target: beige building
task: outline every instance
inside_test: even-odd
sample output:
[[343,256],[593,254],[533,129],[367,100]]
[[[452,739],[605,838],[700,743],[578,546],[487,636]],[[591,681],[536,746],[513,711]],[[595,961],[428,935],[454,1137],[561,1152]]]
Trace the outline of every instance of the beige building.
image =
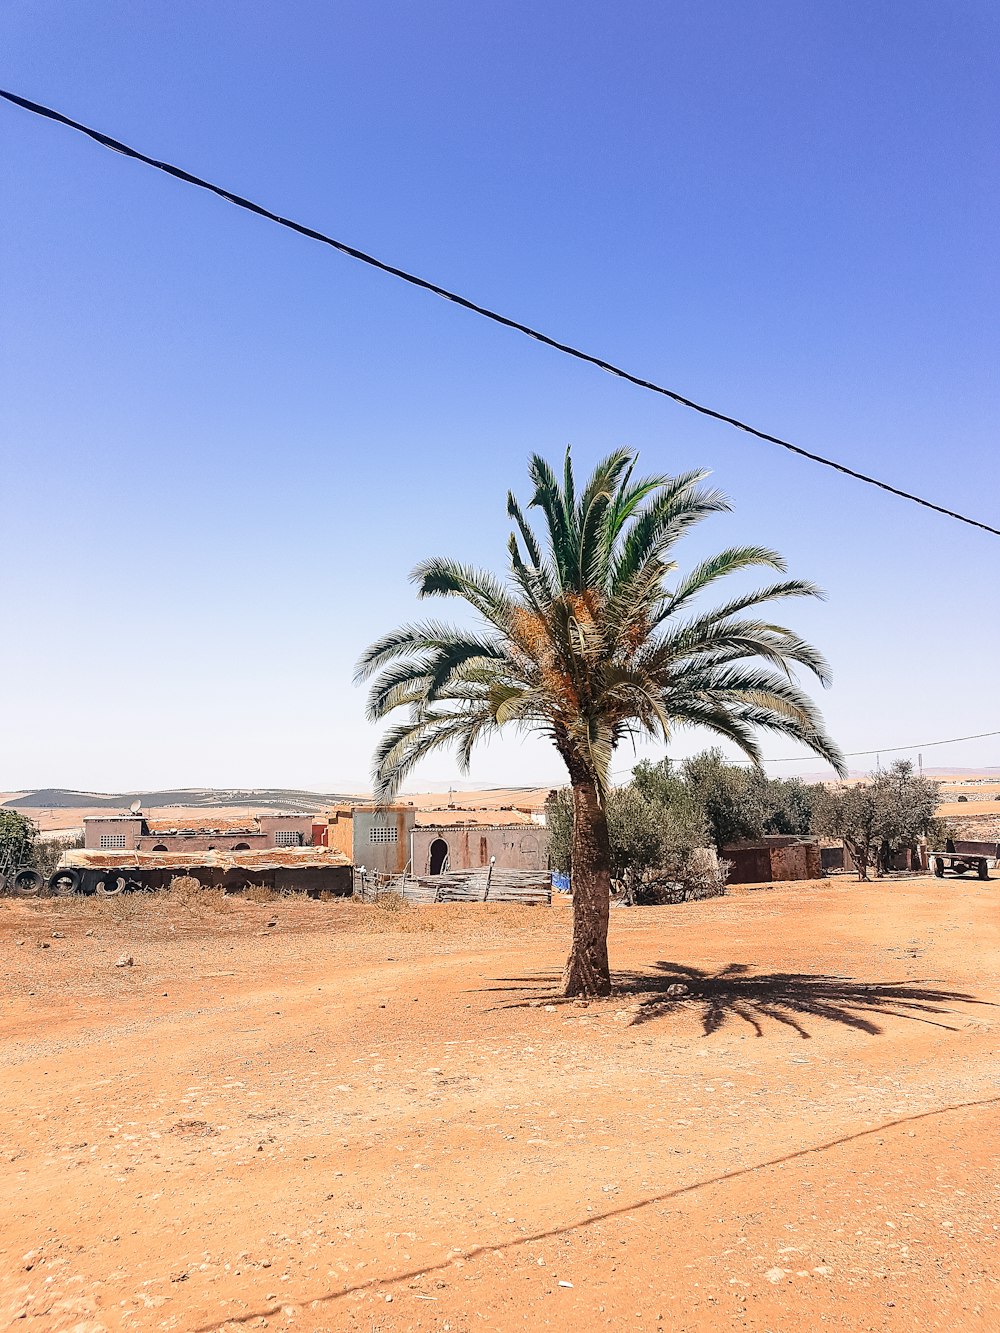
[[400,802],[381,808],[369,805],[340,806],[328,812],[321,838],[323,844],[344,853],[356,867],[385,874],[427,875],[494,865],[502,869],[546,870],[549,838],[546,829],[530,811],[506,810],[419,809]]

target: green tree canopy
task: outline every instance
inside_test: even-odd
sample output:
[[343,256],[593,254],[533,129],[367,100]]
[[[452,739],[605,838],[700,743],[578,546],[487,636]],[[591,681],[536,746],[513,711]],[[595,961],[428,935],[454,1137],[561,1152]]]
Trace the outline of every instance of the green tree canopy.
[[38,831],[35,824],[17,811],[6,809],[0,809],[0,873],[7,873],[24,866],[32,865],[38,836]]

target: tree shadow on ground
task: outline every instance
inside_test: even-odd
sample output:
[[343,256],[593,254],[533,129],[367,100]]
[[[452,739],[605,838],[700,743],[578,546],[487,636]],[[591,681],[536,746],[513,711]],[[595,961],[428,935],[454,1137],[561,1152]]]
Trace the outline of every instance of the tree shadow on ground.
[[[803,1040],[812,1037],[802,1020],[811,1017],[842,1024],[875,1036],[883,1033],[877,1017],[905,1018],[956,1031],[957,1026],[944,1020],[955,1004],[991,1005],[971,994],[930,985],[930,979],[887,983],[858,981],[844,976],[779,972],[753,973],[747,964],[730,963],[714,972],[667,961],[654,963],[655,971],[619,973],[615,976],[615,1000],[634,1000],[633,1026],[684,1013],[698,1015],[704,1036],[712,1035],[733,1018],[747,1024],[762,1038],[766,1019],[792,1028]],[[556,994],[526,996],[523,991],[543,985],[548,990],[558,978],[550,974],[496,979],[512,983],[522,994],[506,1007],[568,1002]]]

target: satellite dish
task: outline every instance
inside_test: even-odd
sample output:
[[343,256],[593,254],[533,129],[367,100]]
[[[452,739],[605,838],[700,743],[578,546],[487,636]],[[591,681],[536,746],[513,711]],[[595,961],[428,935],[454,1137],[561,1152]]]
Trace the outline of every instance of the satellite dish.
[[137,799],[132,802],[129,808],[132,814],[138,814],[142,808],[142,804],[141,800]]

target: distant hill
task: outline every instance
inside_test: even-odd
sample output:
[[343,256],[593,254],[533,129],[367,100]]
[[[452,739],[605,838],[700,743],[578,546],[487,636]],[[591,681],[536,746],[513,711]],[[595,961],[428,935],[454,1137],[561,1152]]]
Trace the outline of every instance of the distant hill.
[[195,810],[200,808],[223,809],[235,807],[310,812],[316,812],[329,806],[353,798],[343,793],[322,793],[292,789],[179,789],[152,791],[135,791],[115,794],[83,792],[67,789],[51,788],[25,792],[3,803],[4,808],[34,810],[81,809],[125,811],[138,799],[144,810],[177,807]]

